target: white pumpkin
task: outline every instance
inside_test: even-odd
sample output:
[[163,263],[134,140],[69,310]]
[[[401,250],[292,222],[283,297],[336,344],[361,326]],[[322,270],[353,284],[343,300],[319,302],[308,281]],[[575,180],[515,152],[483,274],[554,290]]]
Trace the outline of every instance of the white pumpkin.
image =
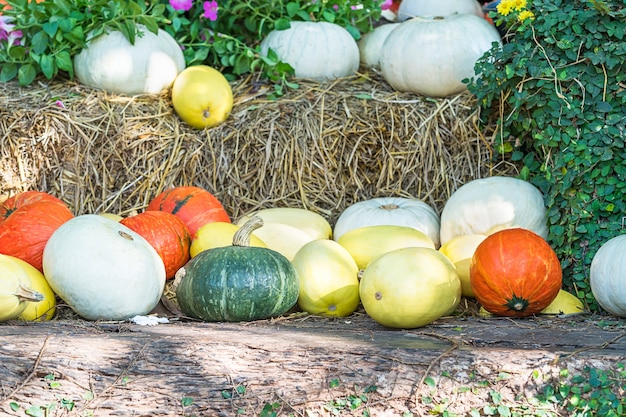
[[45,247],[43,257],[43,266],[44,274],[55,293],[82,317],[91,320],[123,320],[134,316],[147,314],[157,305],[164,290],[165,278],[165,266],[155,249],[141,236],[122,224],[100,215],[86,214],[74,218],[66,222],[52,234]]
[[273,50],[281,61],[288,63],[294,68],[296,77],[320,81],[324,81],[352,75],[358,70],[360,59],[357,42],[347,30],[341,26],[333,23],[321,21],[317,22],[300,22],[296,21],[290,23],[290,28],[283,30],[275,30],[269,33],[260,44],[261,53],[267,57],[269,49]]
[[158,34],[154,34],[139,24],[137,28],[143,32],[142,36],[137,36],[133,45],[120,31],[113,31],[98,36],[90,40],[87,45],[74,59],[74,70],[78,81],[85,85],[103,90],[112,93],[134,95],[146,93],[151,94],[158,94],[171,85],[179,73],[185,69],[185,61],[181,48],[173,37],[163,30],[159,29]]
[[475,76],[474,66],[479,58],[492,47],[493,42],[501,42],[500,36],[496,29],[482,17],[466,14],[454,14],[446,17],[416,17],[403,22],[388,35],[383,44],[380,59],[380,65],[383,78],[397,91],[409,92],[432,97],[445,97],[465,91],[468,87],[461,81]]
[[450,197],[442,209],[440,236],[442,245],[459,235],[479,234],[488,235],[507,228],[518,227],[530,230],[547,240],[548,233],[546,211],[543,195],[536,187],[526,181],[512,177],[495,176],[486,178],[473,180],[458,188]]
[[475,0],[438,0],[434,1],[422,0],[403,0],[398,8],[397,21],[404,21],[413,17],[420,16],[447,16],[455,13],[464,14],[471,14],[482,17],[484,16],[481,4]]
[[366,226],[387,225],[406,226],[422,232],[428,236],[438,249],[440,242],[439,234],[440,224],[439,216],[435,210],[426,203],[416,198],[394,197],[380,197],[357,202],[347,207],[336,220],[333,232],[333,239],[337,241],[344,234],[349,231]]
[[391,31],[397,27],[400,23],[390,23],[381,25],[375,28],[370,32],[366,33],[358,42],[361,63],[367,67],[374,68],[380,68],[380,61],[381,49],[385,40]]
[[621,317],[626,317],[626,234],[624,234],[610,239],[601,246],[594,256],[590,268],[590,284],[593,295],[599,305],[609,313]]

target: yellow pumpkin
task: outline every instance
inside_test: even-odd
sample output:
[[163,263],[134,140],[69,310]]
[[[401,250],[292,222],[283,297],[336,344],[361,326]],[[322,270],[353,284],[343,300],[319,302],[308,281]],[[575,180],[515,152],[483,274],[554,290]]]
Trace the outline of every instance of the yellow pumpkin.
[[[190,253],[191,257],[195,257],[199,253],[205,250],[220,247],[232,246],[233,238],[235,234],[241,227],[232,223],[222,222],[212,222],[204,225],[199,228],[190,246]],[[266,248],[267,246],[260,238],[251,233],[249,246],[262,247]]]
[[573,294],[561,289],[554,300],[545,308],[539,313],[549,315],[561,315],[578,314],[585,311],[584,306],[581,300]]
[[25,309],[18,318],[29,321],[44,321],[51,320],[55,314],[57,302],[56,301],[56,295],[50,286],[44,275],[37,269],[28,263],[18,258],[12,259],[21,266],[30,278],[30,288],[44,296],[41,301],[28,302]]
[[0,322],[17,318],[26,308],[29,302],[37,302],[43,300],[43,295],[32,289],[29,275],[20,263],[16,262],[16,258],[10,255],[0,254]]
[[470,264],[474,253],[478,245],[488,236],[481,234],[458,235],[442,245],[439,250],[443,254],[455,265],[462,285],[462,295],[466,297],[474,298],[474,294],[470,284]]
[[289,225],[297,228],[307,233],[314,239],[328,239],[332,237],[332,229],[329,223],[324,217],[317,213],[307,209],[287,207],[278,207],[272,208],[262,209],[245,215],[237,221],[237,225],[242,225],[253,216],[258,216],[262,218],[265,224],[270,223],[280,223]]
[[461,283],[454,265],[436,249],[419,247],[409,247],[388,252],[375,260],[364,270],[360,283],[360,298],[365,311],[372,319],[385,326],[395,328],[415,328],[424,326],[454,311],[461,299]]
[[300,285],[298,304],[303,311],[313,314],[340,317],[348,316],[355,311],[359,304],[359,292],[358,267],[348,252],[335,241],[327,239],[318,239],[305,244],[296,254],[292,262],[298,274]]
[[366,226],[351,230],[341,235],[337,241],[341,245],[350,253],[360,269],[365,269],[373,260],[382,255],[393,250],[408,247],[425,247],[434,249],[435,245],[429,236],[422,232],[411,227],[406,226],[388,225],[376,225],[374,226]]
[[180,118],[194,128],[201,129],[217,125],[225,121],[229,116],[233,106],[233,93],[230,85],[222,73],[211,67],[204,65],[189,66],[179,74],[173,82],[171,94],[173,107]]

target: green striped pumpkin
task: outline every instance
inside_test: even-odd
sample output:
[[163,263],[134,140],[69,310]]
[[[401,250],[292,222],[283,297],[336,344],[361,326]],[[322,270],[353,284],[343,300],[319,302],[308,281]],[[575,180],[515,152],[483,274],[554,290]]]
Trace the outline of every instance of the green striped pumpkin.
[[262,218],[254,217],[238,230],[234,237],[232,246],[212,248],[199,253],[177,273],[176,297],[182,312],[188,316],[205,321],[223,321],[234,322],[259,320],[281,315],[294,306],[297,301],[299,293],[299,282],[296,270],[287,258],[275,251],[267,248],[248,246],[251,232],[262,225]]

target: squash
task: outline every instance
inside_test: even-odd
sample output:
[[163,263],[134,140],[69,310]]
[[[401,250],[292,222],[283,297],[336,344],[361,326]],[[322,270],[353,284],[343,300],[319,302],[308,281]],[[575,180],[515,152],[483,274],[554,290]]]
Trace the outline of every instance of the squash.
[[30,278],[26,270],[23,269],[21,264],[15,261],[19,260],[14,257],[0,254],[0,322],[14,319],[24,312],[29,302],[39,302],[45,297],[40,293],[32,289]]
[[262,218],[254,217],[236,232],[231,246],[206,250],[196,255],[177,274],[175,285],[176,298],[182,312],[188,316],[207,321],[250,321],[269,318],[283,314],[293,307],[297,302],[299,290],[299,283],[296,270],[287,258],[272,249],[249,246],[249,237],[252,232],[263,225]]
[[462,284],[462,295],[470,298],[474,298],[474,294],[471,288],[470,279],[470,266],[473,255],[478,245],[488,236],[480,234],[465,235],[457,236],[448,241],[439,248],[439,251],[451,261],[452,261],[456,268]]
[[561,289],[554,300],[545,308],[539,313],[546,315],[570,315],[583,313],[585,310],[584,306],[581,300],[573,294],[562,289]]
[[161,211],[147,211],[135,215],[124,218],[118,222],[136,232],[147,240],[157,252],[164,263],[166,274],[166,279],[174,278],[176,271],[187,263],[190,258],[191,237],[186,225],[181,219],[172,213]]
[[22,192],[10,197],[0,204],[0,222],[4,220],[12,213],[20,207],[36,202],[42,201],[55,202],[64,205],[63,201],[48,193],[40,191],[32,190],[28,191]]
[[185,67],[185,60],[181,49],[175,39],[164,30],[159,29],[157,34],[152,33],[142,25],[137,25],[137,29],[142,32],[142,36],[136,36],[133,45],[120,31],[112,31],[94,37],[89,40],[86,47],[74,57],[74,69],[77,80],[85,85],[112,93],[131,95],[144,94],[158,94],[171,85],[177,76]]
[[454,265],[444,256],[435,249],[419,247],[409,247],[388,252],[372,262],[363,272],[360,283],[360,298],[366,313],[377,322],[385,326],[395,328],[415,328],[425,326],[455,310],[461,299],[461,284]]
[[66,205],[61,202],[42,200],[20,206],[4,220],[0,222],[0,253],[16,257],[30,264],[42,272],[42,256],[46,243],[55,230],[74,216]]
[[448,16],[455,13],[462,14],[471,14],[481,17],[484,15],[481,4],[475,0],[439,0],[435,1],[413,0],[403,0],[398,7],[397,17],[398,21],[403,21],[418,16]]
[[523,317],[539,313],[555,299],[561,289],[562,281],[562,273],[561,266],[556,254],[544,238],[529,230],[518,228],[502,230],[488,236],[476,249],[470,265],[470,284],[476,299],[486,310],[496,315],[514,317]]
[[41,272],[28,263],[13,257],[13,261],[17,263],[26,273],[29,277],[30,281],[30,288],[42,295],[43,298],[39,301],[32,301],[28,302],[25,309],[20,315],[18,319],[29,321],[47,321],[52,319],[56,311],[56,295],[50,286],[47,280]]
[[231,86],[223,74],[214,68],[204,65],[196,65],[187,68],[180,73],[174,81],[171,93],[172,104],[177,115],[185,122],[197,130],[216,126],[229,118],[233,105],[233,94]]
[[467,85],[461,81],[475,76],[474,66],[478,59],[491,48],[493,43],[501,42],[499,32],[483,18],[467,14],[454,14],[444,17],[416,17],[403,22],[388,35],[383,44],[380,56],[380,64],[382,76],[395,90],[433,97],[447,97],[467,90]]
[[332,235],[332,228],[329,222],[321,215],[313,211],[301,208],[285,207],[276,207],[257,210],[243,216],[235,223],[241,226],[253,216],[258,216],[262,218],[264,222],[264,227],[269,223],[280,223],[292,226],[305,232],[313,239],[329,239]]
[[357,308],[360,302],[359,293],[359,281],[358,277],[359,269],[349,253],[337,242],[327,239],[318,239],[305,244],[295,255],[292,262],[299,278],[299,295],[297,303],[301,310],[312,314],[336,317],[344,317],[353,313]]
[[367,226],[355,229],[343,234],[337,241],[352,257],[356,263],[359,269],[365,269],[373,260],[382,255],[393,250],[408,247],[424,247],[435,249],[435,245],[432,241],[425,233],[407,226],[383,225],[377,225],[373,226]]
[[79,315],[88,320],[123,320],[134,316],[147,314],[157,305],[164,290],[165,278],[165,268],[163,262],[154,248],[140,235],[119,222],[94,214],[84,214],[76,217],[66,222],[54,232],[48,241],[43,254],[43,266],[44,274],[54,292]]
[[399,25],[399,23],[391,23],[378,26],[371,31],[363,35],[363,37],[358,41],[358,45],[360,53],[360,63],[367,67],[376,69],[380,69],[380,61],[381,49],[389,33]]
[[593,294],[599,306],[609,313],[616,316],[622,317],[626,317],[626,233],[612,238],[602,244],[593,257],[590,268],[590,286]]
[[264,242],[267,247],[279,253],[291,261],[299,250],[306,244],[316,239],[304,231],[296,227],[287,224],[272,222],[264,223],[263,226],[253,233]]
[[486,178],[473,180],[459,187],[450,197],[445,204],[441,214],[441,222],[440,237],[443,244],[456,236],[472,234],[483,234],[487,235],[503,229],[519,227],[531,230],[545,239],[548,234],[546,210],[543,195],[539,190],[527,181],[511,177],[494,176]]
[[219,200],[212,194],[203,188],[192,186],[178,186],[166,190],[162,192],[149,202],[146,211],[156,210],[157,211],[165,211],[174,214],[180,218],[186,225],[192,238],[194,238],[198,228],[208,223],[216,221],[225,222],[231,222],[228,214]]
[[439,234],[440,224],[439,216],[433,208],[424,202],[416,198],[394,197],[380,197],[356,202],[347,207],[336,220],[333,233],[333,240],[339,240],[344,233],[354,229],[367,226],[384,225],[391,225],[411,227],[428,235],[438,249],[440,242]]
[[[194,239],[192,241],[190,248],[190,253],[191,257],[194,257],[202,251],[219,247],[231,246],[232,244],[235,233],[240,229],[240,226],[230,223],[224,222],[211,222],[199,228]],[[250,246],[267,247],[267,245],[259,238],[253,234],[250,237]]]
[[296,78],[312,79],[318,81],[326,81],[352,75],[358,70],[360,61],[359,49],[357,43],[350,33],[343,27],[337,24],[324,21],[292,21],[288,29],[271,31],[261,42],[260,49],[262,55],[267,56],[270,49],[275,52],[279,60],[289,64],[294,69]]

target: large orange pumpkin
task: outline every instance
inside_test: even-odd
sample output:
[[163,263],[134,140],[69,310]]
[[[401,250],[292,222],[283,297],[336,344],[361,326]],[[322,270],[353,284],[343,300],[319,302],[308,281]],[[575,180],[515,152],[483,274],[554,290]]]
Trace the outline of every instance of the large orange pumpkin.
[[538,313],[550,304],[556,297],[562,285],[562,269],[556,253],[542,237],[531,231],[519,228],[501,230],[489,236],[476,249],[470,265],[470,284],[476,298],[487,311],[497,315],[515,317],[523,317]]
[[32,190],[30,191],[25,191],[10,197],[0,204],[0,221],[4,220],[19,207],[40,201],[44,201],[55,202],[64,205],[63,201],[56,197],[43,191]]
[[174,214],[163,211],[147,211],[130,217],[123,218],[120,222],[146,239],[157,252],[163,261],[165,266],[167,280],[173,278],[177,270],[183,266],[190,258],[190,252],[191,238],[187,227],[183,221]]
[[37,201],[19,207],[4,220],[0,222],[0,253],[16,257],[30,264],[42,272],[42,259],[44,247],[52,234],[59,227],[74,216],[66,205],[51,201]]
[[146,211],[165,211],[176,215],[185,222],[192,238],[194,237],[198,229],[205,224],[217,221],[230,223],[231,219],[221,203],[215,196],[203,188],[192,186],[179,186],[164,191],[155,197],[147,206]]

